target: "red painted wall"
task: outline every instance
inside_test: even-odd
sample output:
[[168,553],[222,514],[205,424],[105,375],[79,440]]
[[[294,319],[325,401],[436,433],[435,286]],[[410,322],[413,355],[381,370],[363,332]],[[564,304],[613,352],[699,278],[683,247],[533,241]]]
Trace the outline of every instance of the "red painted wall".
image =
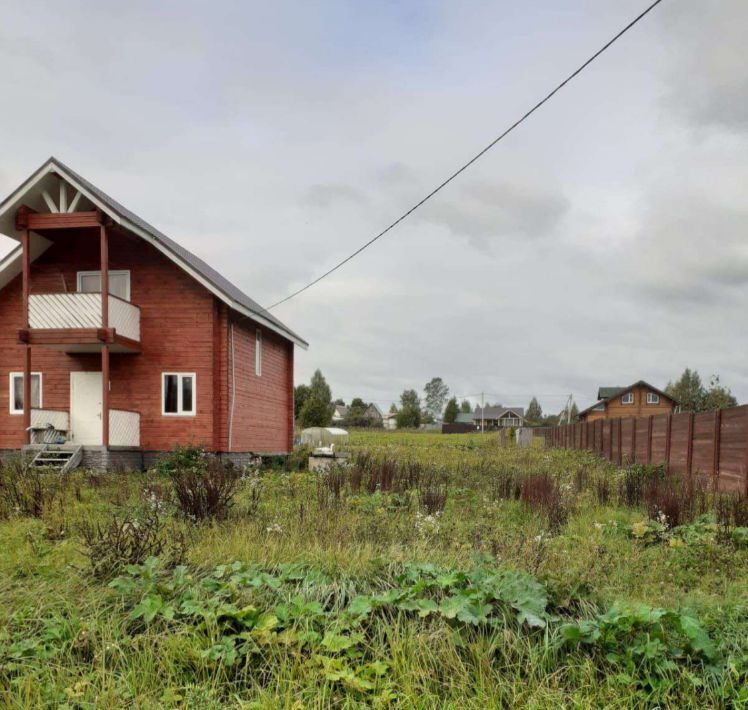
[[[141,446],[147,450],[169,450],[177,443],[201,443],[215,450],[227,450],[229,375],[228,333],[229,311],[211,293],[148,243],[115,228],[110,231],[110,268],[131,270],[131,302],[141,307],[141,354],[111,354],[111,407],[141,412]],[[283,376],[287,376],[293,345],[266,330],[268,376],[260,383],[254,383],[254,357],[236,360],[237,399],[232,451],[288,451],[288,436],[288,389],[293,373],[280,394]],[[76,291],[76,271],[99,269],[99,234],[91,231],[55,233],[52,246],[31,266],[31,293]],[[17,448],[23,443],[22,415],[9,415],[9,372],[23,370],[23,347],[16,344],[17,330],[22,327],[22,297],[20,276],[0,291],[0,448]],[[78,370],[101,371],[99,354],[67,354],[38,347],[32,347],[32,371],[43,372],[43,406],[54,409],[69,409],[69,372]],[[197,414],[191,417],[170,417],[161,415],[161,372],[196,372]],[[254,330],[254,324],[247,320],[237,331]]]
[[[290,450],[293,436],[293,416],[289,417],[289,408],[293,411],[292,395],[293,369],[293,344],[249,320],[232,314],[229,323],[228,347],[229,351],[228,403],[229,431],[231,439],[228,451],[245,451],[284,452]],[[257,376],[255,368],[256,344],[256,332],[258,328],[262,333],[262,362],[261,375]]]

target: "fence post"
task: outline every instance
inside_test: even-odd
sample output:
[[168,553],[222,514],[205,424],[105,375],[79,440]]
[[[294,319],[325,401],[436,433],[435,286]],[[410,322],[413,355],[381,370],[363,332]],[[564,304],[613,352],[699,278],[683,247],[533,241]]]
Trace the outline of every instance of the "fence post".
[[647,454],[646,459],[647,465],[651,465],[652,461],[652,457],[653,421],[653,415],[649,415],[648,420],[647,445]]
[[637,420],[635,416],[631,418],[632,423],[631,446],[631,450],[630,463],[636,463],[636,450],[637,428]]
[[671,441],[672,419],[672,414],[668,414],[666,429],[666,439],[665,462],[665,469],[667,474],[671,473],[670,472],[670,463]]
[[721,422],[722,412],[720,408],[715,411],[715,419],[713,437],[713,472],[714,482],[713,482],[715,493],[718,489],[719,485],[720,445],[721,447]]
[[692,478],[693,458],[693,448],[694,426],[694,421],[695,415],[692,411],[689,416],[688,425],[687,453],[686,472],[688,478]]
[[613,420],[608,420],[609,427],[609,434],[608,449],[609,447],[608,456],[608,460],[613,462]]
[[618,447],[618,455],[617,457],[619,466],[622,465],[622,457],[623,453],[622,448],[622,418],[619,418],[618,421],[617,431]]

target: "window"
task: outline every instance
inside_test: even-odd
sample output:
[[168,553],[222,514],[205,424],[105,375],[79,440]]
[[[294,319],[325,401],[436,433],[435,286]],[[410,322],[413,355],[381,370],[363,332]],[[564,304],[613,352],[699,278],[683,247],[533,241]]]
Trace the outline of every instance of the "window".
[[[24,387],[23,385],[24,377],[23,373],[13,371],[10,375],[10,390],[9,394],[10,410],[10,414],[22,414],[24,410]],[[42,406],[42,374],[37,372],[31,374],[31,408],[39,408]]]
[[660,398],[658,394],[651,392],[647,392],[647,404],[659,404],[660,400]]
[[257,376],[261,376],[262,372],[262,332],[257,329],[256,334],[255,361],[255,372]]
[[[126,270],[109,270],[109,293],[126,301],[130,301],[130,272]],[[101,293],[101,271],[84,271],[77,274],[77,291],[83,293]]]
[[172,416],[191,416],[195,414],[196,408],[196,375],[192,373],[163,373],[162,378],[162,414]]
[[633,392],[628,392],[621,397],[621,403],[625,405],[629,405],[634,403],[634,396]]

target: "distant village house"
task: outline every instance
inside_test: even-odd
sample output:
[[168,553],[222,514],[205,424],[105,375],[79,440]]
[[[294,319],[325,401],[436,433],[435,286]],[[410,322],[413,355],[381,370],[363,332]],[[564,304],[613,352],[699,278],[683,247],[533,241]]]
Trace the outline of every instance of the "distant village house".
[[677,401],[663,391],[641,380],[627,387],[600,387],[597,394],[598,401],[588,408],[579,413],[579,420],[587,422],[602,419],[612,419],[630,417],[637,417],[672,413],[677,405]]

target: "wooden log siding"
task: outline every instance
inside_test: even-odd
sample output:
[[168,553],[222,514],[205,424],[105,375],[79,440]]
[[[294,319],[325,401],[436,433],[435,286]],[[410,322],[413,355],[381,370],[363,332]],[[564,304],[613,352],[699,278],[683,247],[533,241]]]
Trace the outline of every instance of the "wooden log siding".
[[[229,405],[228,309],[205,288],[151,246],[114,227],[109,230],[109,268],[115,270],[130,269],[133,306],[140,306],[140,355],[112,353],[110,361],[110,410],[140,412],[140,446],[146,451],[169,451],[177,444],[196,443],[227,452]],[[236,399],[232,452],[280,453],[286,451],[293,436],[292,415],[289,410],[292,369],[290,343],[264,330],[265,353],[262,378],[254,378],[254,330],[259,326],[249,319],[241,319],[241,325],[250,335],[236,361]],[[9,414],[9,372],[24,372],[26,348],[18,346],[18,331],[25,326],[22,280],[19,276],[1,290],[0,307],[0,449],[17,449],[25,440],[24,416]],[[99,239],[91,237],[91,230],[79,233],[69,230],[44,235],[53,243],[32,265],[31,295],[72,293],[75,289],[77,271],[97,270],[100,266]],[[76,371],[101,372],[101,356],[97,353],[66,353],[58,349],[35,347],[29,369],[43,373],[43,408],[67,410],[70,404],[70,373]],[[164,372],[196,373],[196,412],[194,416],[163,416],[162,411],[162,376]],[[116,317],[112,308],[109,320]]]
[[715,412],[651,416],[619,420],[598,420],[556,427],[545,432],[546,445],[550,447],[585,449],[593,451],[615,463],[628,464],[633,450],[636,463],[667,466],[670,474],[685,477],[690,475],[703,481],[712,481],[719,491],[748,493],[748,404]]

